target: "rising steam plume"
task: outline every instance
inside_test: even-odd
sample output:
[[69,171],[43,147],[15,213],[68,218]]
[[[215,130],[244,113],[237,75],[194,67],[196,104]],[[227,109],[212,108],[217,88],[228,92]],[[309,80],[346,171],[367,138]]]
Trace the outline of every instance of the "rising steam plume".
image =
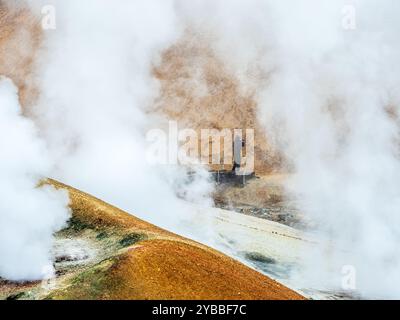
[[39,187],[39,183],[50,173],[52,162],[43,140],[38,137],[38,133],[31,121],[21,116],[21,110],[18,100],[17,89],[11,80],[2,78],[0,82],[0,147],[2,151],[0,166],[0,190],[2,197],[0,205],[0,276],[12,280],[36,280],[51,274],[53,268],[50,254],[53,233],[62,228],[69,216],[68,203],[68,196],[63,192],[55,190],[51,187]]
[[[315,252],[305,252],[305,273],[299,275],[299,279],[305,279],[309,286],[311,282],[339,287],[342,267],[350,265],[357,271],[357,290],[368,296],[398,296],[399,240],[399,203],[400,195],[399,130],[398,113],[400,93],[398,85],[400,71],[398,38],[400,29],[396,20],[400,7],[396,1],[290,1],[208,1],[180,2],[179,10],[198,34],[208,35],[213,52],[235,76],[244,91],[252,93],[257,105],[259,120],[264,124],[269,142],[284,155],[286,171],[294,173],[287,184],[287,195],[299,198],[299,207],[316,225],[314,229],[323,245]],[[344,23],[346,7],[356,12],[355,29],[346,29]],[[207,15],[212,10],[215,14]]]
[[[288,195],[299,199],[299,207],[315,224],[314,230],[322,243],[319,254],[305,252],[305,271],[298,277],[318,283],[325,279],[339,280],[342,265],[353,265],[357,271],[357,289],[367,296],[399,297],[400,279],[398,275],[400,253],[397,248],[400,236],[398,211],[400,207],[399,118],[400,92],[398,88],[400,69],[399,27],[397,20],[400,9],[399,1],[389,0],[379,1],[304,0],[300,1],[254,0],[211,1],[205,0],[181,1],[120,1],[116,4],[101,0],[72,1],[49,1],[57,7],[58,21],[57,30],[44,33],[40,48],[33,50],[38,57],[33,62],[36,81],[22,84],[15,80],[21,92],[27,92],[33,99],[21,99],[28,114],[37,127],[50,155],[51,175],[132,212],[137,212],[156,223],[180,231],[179,222],[186,215],[173,187],[186,178],[180,169],[150,168],[143,157],[145,146],[144,133],[147,128],[159,125],[160,113],[198,128],[211,126],[222,128],[227,125],[251,125],[259,132],[258,153],[261,159],[260,172],[285,171],[293,174],[286,187]],[[212,189],[200,171],[198,184],[184,187],[196,191],[197,202],[209,203],[208,195]],[[343,26],[343,7],[353,5],[356,10],[356,29],[347,30]],[[28,1],[34,16],[40,16],[41,1]],[[216,111],[221,106],[231,117],[225,117]],[[21,75],[3,71],[7,75],[20,80]],[[25,73],[30,76],[29,61],[24,66]],[[29,167],[30,174],[38,174],[34,167]],[[13,89],[7,84],[9,94],[13,95]],[[10,266],[14,262],[11,258],[5,262]],[[34,41],[29,48],[39,46]]]

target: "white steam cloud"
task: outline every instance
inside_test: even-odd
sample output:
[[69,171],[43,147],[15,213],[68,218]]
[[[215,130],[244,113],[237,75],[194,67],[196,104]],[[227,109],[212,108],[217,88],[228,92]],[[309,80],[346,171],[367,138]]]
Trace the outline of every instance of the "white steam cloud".
[[[67,218],[67,197],[61,192],[56,192],[49,187],[36,188],[42,178],[51,177],[90,193],[106,201],[166,228],[207,241],[207,227],[191,229],[190,216],[186,216],[188,209],[181,197],[185,195],[188,200],[204,204],[210,204],[209,194],[211,190],[206,170],[199,168],[193,180],[188,181],[184,168],[152,167],[147,161],[146,154],[147,144],[145,137],[147,130],[162,125],[162,119],[154,119],[145,112],[151,106],[158,93],[158,85],[152,75],[152,63],[157,63],[160,53],[180,36],[180,28],[172,0],[137,1],[124,0],[114,4],[107,0],[58,1],[26,1],[6,2],[8,6],[21,8],[27,4],[37,18],[42,18],[42,9],[54,7],[56,29],[43,33],[44,41],[37,62],[37,84],[40,90],[40,101],[27,112],[33,122],[19,116],[18,97],[14,87],[4,83],[0,93],[5,105],[0,111],[10,113],[9,109],[14,108],[14,117],[1,118],[2,124],[1,130],[6,155],[1,158],[1,192],[6,199],[1,202],[0,249],[0,276],[12,280],[31,280],[47,276],[52,267],[49,255],[52,242],[52,234],[64,224]],[[37,126],[42,141],[37,136],[33,123]]]
[[[198,29],[210,34],[215,49],[240,76],[244,85],[256,88],[261,119],[266,126],[269,135],[293,165],[294,174],[287,186],[288,192],[297,196],[302,210],[315,222],[322,241],[321,252],[305,253],[307,272],[300,275],[309,285],[311,280],[340,288],[342,266],[351,265],[356,270],[355,289],[367,296],[400,297],[400,253],[398,247],[400,240],[400,178],[398,113],[400,105],[400,47],[398,42],[400,30],[398,19],[400,8],[398,1],[342,1],[338,0],[268,1],[201,1],[181,2],[182,11],[188,14]],[[261,77],[254,77],[257,69],[262,70]],[[205,14],[212,11],[217,13],[210,18]],[[355,19],[348,29],[348,18]]]
[[63,192],[48,186],[39,187],[40,181],[48,175],[53,166],[43,142],[38,136],[33,123],[21,115],[17,89],[11,81],[3,78],[0,82],[0,147],[1,151],[0,170],[0,277],[12,280],[36,280],[49,275],[52,269],[51,251],[53,233],[61,229],[69,216],[68,205],[68,196]]
[[[278,38],[276,48],[276,71],[271,75],[270,85],[260,98],[260,103],[268,128],[275,128],[277,123],[283,126],[272,134],[284,139],[286,156],[294,163],[295,173],[287,189],[299,197],[302,210],[318,224],[318,231],[331,242],[323,248],[323,254],[310,254],[310,273],[305,274],[306,280],[313,276],[317,282],[332,279],[332,285],[340,286],[341,268],[346,265],[353,265],[356,271],[355,289],[367,296],[400,296],[400,278],[398,274],[400,254],[397,244],[399,240],[400,174],[398,124],[388,111],[390,107],[396,115],[400,106],[398,82],[400,75],[400,48],[398,44],[399,27],[393,18],[399,15],[399,4],[392,1],[358,1],[354,3],[358,19],[357,29],[350,31],[343,29],[341,15],[342,1],[300,1],[295,6],[296,17],[289,17],[285,5],[276,5]],[[314,10],[307,11],[307,5],[313,5]],[[323,260],[330,266],[325,270]],[[333,253],[325,253],[333,247]]]
[[[306,275],[308,280],[312,274],[325,280],[332,279],[339,285],[341,266],[352,265],[357,272],[356,287],[363,295],[399,297],[400,279],[398,273],[400,254],[397,245],[399,241],[400,175],[398,124],[395,118],[398,112],[400,92],[398,86],[400,48],[398,44],[399,28],[394,19],[399,13],[399,4],[392,1],[360,1],[355,3],[359,26],[353,31],[343,30],[337,17],[341,1],[318,4],[314,3],[320,16],[314,18],[308,13],[301,14],[297,24],[300,28],[289,27],[294,19],[288,21],[284,13],[279,19],[283,39],[305,39],[305,42],[289,41],[290,45],[280,41],[277,48],[277,63],[279,71],[272,75],[271,84],[262,97],[265,118],[270,123],[282,123],[284,128],[278,132],[286,141],[286,154],[294,163],[296,173],[288,186],[290,191],[298,195],[304,211],[318,224],[318,229],[331,243],[322,249],[327,252],[331,246],[341,249],[329,254],[310,254],[312,272]],[[330,273],[314,271],[322,264],[319,259],[324,259],[329,265]],[[390,108],[395,115],[391,115]]]
[[[152,74],[152,67],[160,58],[160,54],[179,37],[181,28],[171,0],[132,1],[124,0],[114,4],[107,0],[93,0],[83,1],[74,0],[70,1],[46,1],[46,5],[55,5],[57,15],[57,29],[46,33],[46,46],[41,57],[40,86],[42,94],[39,104],[33,108],[34,117],[49,145],[49,149],[58,165],[52,176],[57,179],[94,195],[129,212],[140,216],[163,227],[184,233],[180,224],[186,215],[186,207],[177,194],[186,194],[194,201],[208,204],[211,188],[203,169],[199,169],[198,178],[188,183],[185,171],[179,168],[151,166],[146,157],[147,144],[145,132],[154,127],[159,127],[164,123],[146,113],[153,104],[158,94],[158,84]],[[38,0],[32,2],[40,8]],[[194,194],[185,189],[199,191]]]

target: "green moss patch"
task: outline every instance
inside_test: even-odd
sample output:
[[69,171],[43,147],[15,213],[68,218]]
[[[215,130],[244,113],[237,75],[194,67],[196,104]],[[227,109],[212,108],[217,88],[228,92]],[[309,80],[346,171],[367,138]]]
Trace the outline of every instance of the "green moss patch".
[[123,237],[119,242],[120,246],[124,247],[128,247],[136,243],[147,239],[146,235],[138,233],[131,233]]
[[256,252],[246,252],[245,254],[245,258],[248,260],[255,262],[269,264],[275,264],[276,262],[275,260],[260,253]]
[[105,232],[100,232],[96,237],[97,240],[103,240],[109,237],[109,235]]
[[73,231],[78,232],[91,228],[91,226],[74,217],[72,217],[68,222],[68,229]]

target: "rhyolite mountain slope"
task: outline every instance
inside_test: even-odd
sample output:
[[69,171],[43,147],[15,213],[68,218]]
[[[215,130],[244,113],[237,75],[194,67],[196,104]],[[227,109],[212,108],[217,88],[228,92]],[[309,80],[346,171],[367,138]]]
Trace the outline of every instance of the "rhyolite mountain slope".
[[53,280],[30,283],[14,283],[0,280],[0,297],[4,299],[304,299],[301,295],[235,260],[213,249],[154,226],[82,192],[54,181],[48,181],[55,186],[69,190],[71,201],[72,217],[67,227],[56,235],[54,258],[57,276]]

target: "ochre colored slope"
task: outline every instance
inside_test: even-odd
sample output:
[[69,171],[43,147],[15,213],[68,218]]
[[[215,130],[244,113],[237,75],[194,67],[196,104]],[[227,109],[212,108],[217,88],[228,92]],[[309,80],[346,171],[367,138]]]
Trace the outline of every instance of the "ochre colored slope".
[[24,108],[34,104],[38,95],[38,90],[34,73],[37,56],[41,43],[42,36],[41,31],[40,21],[34,17],[28,9],[16,6],[8,6],[0,1],[0,75],[11,78],[18,87],[19,91],[20,102]]
[[136,242],[94,266],[75,276],[61,288],[51,293],[48,298],[59,299],[239,299],[303,299],[300,295],[250,268],[210,248],[158,228],[77,190],[52,181],[56,187],[68,189],[71,199],[71,206],[75,220],[80,220],[87,228],[94,228],[99,232],[112,229],[114,233],[129,235],[133,233],[143,235]]
[[[178,121],[180,128],[190,128],[196,130],[200,138],[202,129],[213,129],[222,130],[227,128],[234,129],[243,129],[244,134],[247,129],[253,129],[255,134],[254,148],[255,156],[255,171],[257,175],[280,171],[282,159],[278,151],[268,139],[265,128],[260,121],[255,91],[250,83],[243,84],[227,63],[215,51],[208,39],[197,33],[187,32],[183,37],[164,52],[160,63],[154,70],[154,76],[160,81],[160,94],[154,106],[155,114],[164,114],[168,119]],[[268,82],[268,75],[253,74],[257,87]],[[233,165],[223,162],[227,165],[209,165],[214,170],[230,170]],[[199,144],[203,149],[209,143],[208,139],[203,141],[199,140]],[[225,149],[221,146],[221,150]]]

